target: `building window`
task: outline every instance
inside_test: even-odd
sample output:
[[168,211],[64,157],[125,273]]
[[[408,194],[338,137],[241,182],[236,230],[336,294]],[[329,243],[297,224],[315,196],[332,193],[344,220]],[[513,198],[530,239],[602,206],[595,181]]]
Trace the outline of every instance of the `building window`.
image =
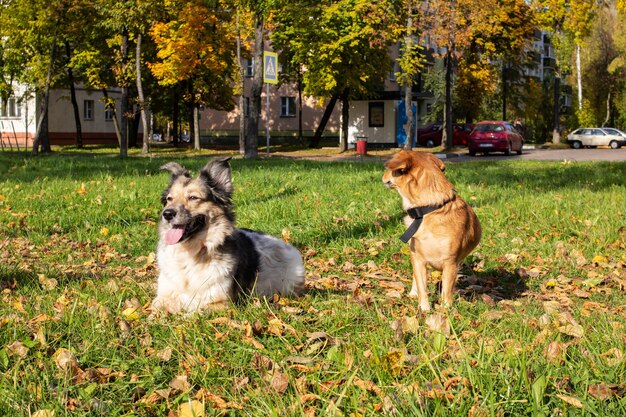
[[245,76],[248,77],[253,77],[254,75],[254,58],[249,58],[251,59],[246,59],[244,63],[245,67]]
[[104,112],[105,121],[113,121],[114,114],[114,110],[113,105],[109,104],[106,104],[105,107],[105,114]]
[[369,127],[384,127],[384,102],[369,102]]
[[296,101],[295,97],[281,97],[281,109],[280,116],[283,117],[295,117],[296,113]]
[[16,99],[14,98],[10,98],[6,101],[0,97],[0,117],[7,118],[16,118],[21,117],[21,109]]
[[94,116],[94,101],[92,100],[84,100],[84,112],[83,116],[85,120],[93,120]]
[[398,62],[397,61],[393,63],[393,67],[389,74],[389,80],[393,82],[395,82],[397,81],[397,77],[396,75],[397,73],[401,73],[401,70]]

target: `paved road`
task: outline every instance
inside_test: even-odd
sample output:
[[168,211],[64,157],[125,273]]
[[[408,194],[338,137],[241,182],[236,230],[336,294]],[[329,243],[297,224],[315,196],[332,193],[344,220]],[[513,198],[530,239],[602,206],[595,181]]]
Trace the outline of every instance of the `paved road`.
[[574,161],[626,161],[626,148],[615,149],[603,148],[598,148],[594,149],[524,149],[522,156],[512,155],[507,157],[501,154],[494,154],[486,156],[480,154],[474,157],[466,155],[461,155],[458,159],[459,161],[470,161],[474,160],[478,161],[487,160],[510,159],[545,160]]

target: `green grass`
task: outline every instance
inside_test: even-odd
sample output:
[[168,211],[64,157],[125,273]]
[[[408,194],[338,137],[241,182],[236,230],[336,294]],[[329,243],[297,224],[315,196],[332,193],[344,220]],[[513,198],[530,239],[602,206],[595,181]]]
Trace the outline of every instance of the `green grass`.
[[[205,405],[204,415],[290,416],[309,415],[495,416],[542,415],[626,416],[625,310],[626,254],[626,163],[575,163],[512,161],[448,163],[446,172],[460,193],[475,209],[483,225],[483,241],[465,263],[454,309],[421,315],[415,302],[407,298],[411,275],[407,249],[398,239],[403,230],[399,196],[381,185],[381,161],[325,162],[273,158],[254,161],[232,160],[238,225],[288,237],[305,255],[309,291],[300,299],[252,300],[231,310],[187,317],[150,317],[146,308],[154,294],[157,274],[153,260],[160,196],[168,177],[157,168],[172,158],[197,171],[207,160],[207,151],[120,159],[103,150],[30,158],[0,152],[0,416],[147,416],[185,415],[184,405],[193,400]],[[438,301],[433,275],[431,302]],[[434,323],[443,316],[449,327]]]

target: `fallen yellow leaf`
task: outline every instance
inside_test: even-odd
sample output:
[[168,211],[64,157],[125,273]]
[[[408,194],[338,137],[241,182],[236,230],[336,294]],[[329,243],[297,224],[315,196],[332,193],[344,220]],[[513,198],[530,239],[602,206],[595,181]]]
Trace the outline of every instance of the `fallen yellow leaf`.
[[278,319],[274,318],[268,321],[268,332],[276,336],[282,336],[284,331],[284,326],[282,322]]
[[402,369],[404,362],[404,352],[399,349],[392,349],[383,356],[383,360],[395,375],[399,374]]
[[596,255],[592,260],[592,262],[600,265],[609,263],[608,262],[608,259],[604,256],[600,255]]
[[129,307],[122,311],[122,316],[127,320],[133,321],[139,319],[139,315],[138,308],[134,307]]
[[583,406],[582,402],[578,399],[574,397],[566,395],[558,394],[556,394],[557,397],[568,404],[578,408],[582,408]]
[[33,417],[54,417],[55,415],[55,411],[53,410],[49,410],[45,409],[43,410],[39,410],[33,413],[32,416]]
[[191,401],[181,404],[178,410],[178,417],[205,417],[205,409],[204,404],[199,401],[195,400],[191,400]]
[[80,195],[83,195],[87,193],[86,187],[84,183],[81,183],[80,187],[77,189],[76,193]]

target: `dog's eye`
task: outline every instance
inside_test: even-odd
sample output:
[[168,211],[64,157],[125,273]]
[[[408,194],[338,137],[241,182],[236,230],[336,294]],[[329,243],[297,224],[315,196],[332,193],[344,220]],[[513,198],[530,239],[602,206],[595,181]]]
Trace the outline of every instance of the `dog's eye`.
[[167,196],[166,200],[169,202],[173,201],[173,197],[171,196]]
[[188,197],[188,200],[193,201],[199,200],[199,197],[195,196],[196,195],[192,195]]
[[397,177],[401,176],[405,174],[404,170],[400,169],[397,169],[392,171],[392,175],[393,177]]

